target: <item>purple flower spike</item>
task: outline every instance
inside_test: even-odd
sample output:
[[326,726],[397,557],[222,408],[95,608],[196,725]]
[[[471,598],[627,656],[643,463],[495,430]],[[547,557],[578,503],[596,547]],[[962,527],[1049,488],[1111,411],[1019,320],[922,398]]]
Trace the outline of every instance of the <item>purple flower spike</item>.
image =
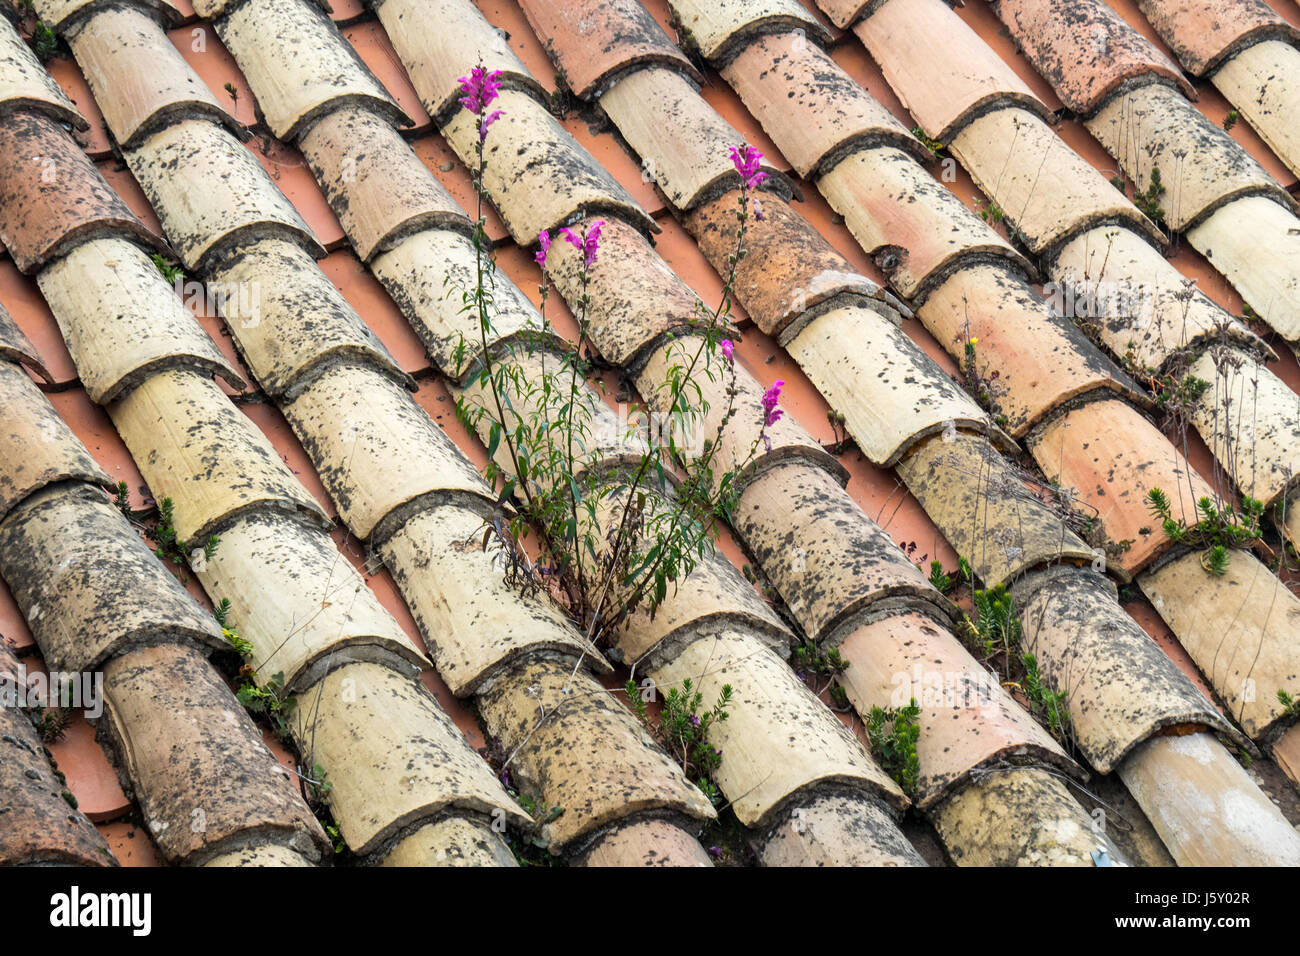
[[765,418],[764,425],[768,427],[776,423],[783,416],[783,411],[778,406],[780,394],[785,382],[777,379],[770,388],[766,390],[762,398],[762,404]]
[[720,346],[724,357],[728,363],[734,363],[734,343],[729,339],[723,339]]
[[[484,114],[488,105],[497,98],[502,74],[500,70],[487,71],[481,64],[474,67],[468,77],[457,78],[464,95],[459,101],[467,110],[479,116]],[[500,115],[499,111],[489,121],[494,121]]]
[[503,110],[495,110],[483,117],[479,127],[479,136],[480,142],[485,141],[490,126],[503,115]]
[[585,267],[589,272],[596,262],[599,246],[599,240],[601,231],[605,223],[602,219],[592,223],[586,228],[581,236],[567,227],[560,230],[559,234],[576,249],[583,253]]
[[747,144],[743,148],[743,152],[735,147],[729,147],[729,153],[736,170],[744,178],[746,188],[752,191],[768,178],[769,174],[761,170],[760,164],[763,154],[755,148]]
[[535,254],[534,259],[537,265],[542,268],[546,267],[547,256],[552,240],[547,230],[542,230],[538,236],[539,251]]
[[708,848],[707,852],[714,857],[720,859],[723,854],[722,847],[714,845]]

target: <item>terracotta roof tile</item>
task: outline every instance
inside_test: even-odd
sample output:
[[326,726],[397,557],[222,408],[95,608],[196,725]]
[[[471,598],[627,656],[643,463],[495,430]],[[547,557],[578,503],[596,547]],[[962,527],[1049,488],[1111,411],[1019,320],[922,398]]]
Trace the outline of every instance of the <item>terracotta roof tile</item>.
[[[674,70],[649,65],[617,80],[600,98],[600,104],[634,152],[643,158],[643,170],[676,209],[687,211],[726,189],[740,184],[740,177],[724,148],[743,146],[739,136],[702,99],[691,81]],[[776,171],[764,163],[769,174]]]
[[4,361],[0,366],[0,389],[3,393],[6,418],[4,441],[6,452],[0,460],[0,518],[7,516],[29,496],[48,485],[72,479],[112,488],[113,483],[86,451],[44,396],[21,368]]
[[157,500],[170,496],[175,503],[175,525],[179,541],[202,543],[223,524],[251,508],[301,512],[326,524],[324,512],[287,470],[272,445],[256,431],[210,380],[188,371],[171,370],[157,374],[109,407],[109,412],[137,462],[148,460],[155,468],[148,481]]
[[621,74],[647,64],[660,64],[681,71],[698,83],[702,79],[694,67],[637,0],[577,0],[567,3],[555,3],[548,0],[521,0],[520,7],[569,87],[578,96],[584,99],[600,94]]
[[[0,864],[7,866],[43,864],[50,865],[113,866],[116,862],[103,838],[90,823],[63,795],[69,792],[42,753],[42,744],[23,709],[8,705],[0,707],[0,792],[5,795],[5,826],[0,832]],[[0,641],[0,683],[6,694],[16,694],[19,683],[25,679],[25,672],[8,647]]]
[[583,865],[598,867],[625,865],[638,865],[659,867],[676,866],[711,866],[713,861],[701,845],[681,828],[663,820],[648,819],[612,827],[601,834],[591,847],[587,848],[581,860]]
[[314,740],[314,757],[326,769],[333,785],[327,800],[348,846],[362,857],[381,850],[408,825],[452,810],[488,816],[499,810],[510,824],[530,830],[533,822],[503,791],[485,762],[466,747],[460,732],[437,706],[431,694],[406,677],[378,664],[350,662],[304,693],[292,719],[301,738]]
[[[81,379],[92,401],[104,405],[164,367],[190,367],[224,377],[236,391],[245,387],[243,381],[197,324],[154,265],[138,246],[122,239],[106,238],[86,242],[41,272],[37,281],[58,322],[78,367],[85,370]],[[174,290],[192,294],[194,289]]]
[[[844,688],[861,713],[877,706],[887,709],[900,691],[907,692],[921,704],[925,731],[917,741],[921,769],[915,799],[918,808],[927,809],[944,801],[950,791],[978,778],[977,769],[1008,759],[1030,758],[1080,780],[1085,772],[1070,760],[1051,736],[999,686],[953,635],[922,614],[911,613],[856,626],[837,647],[852,664],[845,674]],[[943,694],[924,682],[941,673],[946,682]]]
[[[645,730],[634,716],[586,674],[573,678],[571,663],[536,658],[516,668],[517,679],[497,682],[478,697],[487,732],[505,740],[521,740],[530,734],[542,738],[524,759],[513,763],[515,778],[532,792],[545,792],[567,811],[540,828],[541,837],[561,849],[632,813],[653,812],[686,819],[711,820],[716,813],[706,796],[681,776],[675,763],[658,748],[651,746]],[[556,714],[554,718],[537,727],[538,708]]]
[[[767,335],[781,336],[795,320],[814,307],[846,291],[881,300],[885,312],[889,305],[901,305],[869,278],[861,274],[806,221],[777,196],[762,197],[763,218],[749,221],[745,243],[747,254],[736,264],[733,288],[750,316]],[[686,225],[718,274],[727,274],[729,257],[735,252],[736,211],[740,192],[732,190],[701,206],[686,219]]]
[[[555,229],[581,214],[617,215],[651,233],[658,227],[617,182],[587,154],[546,110],[527,93],[503,89],[497,102],[503,114],[493,125],[494,138],[487,146],[486,187],[516,243],[532,245],[541,229]],[[472,161],[477,135],[472,115],[461,109],[443,126],[443,134],[463,161]]]
[[1275,694],[1255,693],[1254,687],[1271,688],[1289,686],[1295,679],[1291,623],[1300,612],[1300,601],[1250,552],[1234,551],[1224,575],[1206,575],[1200,552],[1183,555],[1138,580],[1143,592],[1165,619],[1223,699],[1233,717],[1251,737],[1261,737],[1284,716],[1284,709]]
[[868,145],[891,144],[927,160],[930,154],[887,110],[854,81],[824,52],[796,33],[765,36],[746,47],[723,71],[723,75],[762,124],[781,145],[783,154],[803,177],[815,179],[821,172],[834,166],[846,153]]
[[802,31],[812,41],[822,43],[830,41],[830,35],[821,22],[796,0],[669,0],[675,19],[680,25],[683,47],[697,50],[707,61],[727,60],[752,39],[764,33]]
[[1023,256],[976,217],[908,155],[890,146],[853,153],[825,174],[817,184],[832,208],[839,212],[863,249],[873,254],[895,288],[906,297],[923,299],[925,294],[965,262],[999,257],[1033,271]]
[[377,21],[373,20],[354,24],[340,31],[361,59],[413,124],[402,132],[408,136],[427,132],[432,126],[432,120],[425,109],[385,31]]
[[436,122],[441,122],[461,95],[459,79],[480,61],[487,71],[501,71],[505,88],[528,90],[544,98],[546,94],[501,34],[471,4],[456,0],[382,0],[376,10],[426,109]]
[[29,497],[0,524],[4,550],[0,570],[29,621],[46,660],[56,671],[86,673],[132,648],[164,642],[193,641],[218,649],[226,645],[214,620],[193,602],[172,576],[140,543],[138,535],[101,494],[80,484],[56,486]]
[[1126,81],[1154,82],[1160,80],[1180,88],[1189,97],[1195,98],[1195,92],[1176,65],[1147,40],[1131,28],[1101,0],[998,0],[995,9],[1027,57],[1048,81],[1068,108],[1084,117],[1093,114]]
[[1240,733],[1228,724],[1205,696],[1171,664],[1154,643],[1115,603],[1115,587],[1100,571],[1051,569],[1028,576],[1013,587],[1023,626],[1027,649],[1041,662],[1044,677],[1070,695],[1089,702],[1087,708],[1072,709],[1072,721],[1078,747],[1098,773],[1111,773],[1135,747],[1162,728],[1197,723],[1241,741]]
[[[981,39],[938,0],[885,0],[853,29],[875,59],[891,87],[930,138],[946,143],[973,119],[995,107],[1015,105],[1050,121],[1052,112],[1015,73]],[[932,68],[941,58],[944,68],[938,72]]]
[[[602,254],[587,274],[587,288],[592,300],[588,312],[594,344],[605,358],[621,366],[643,358],[648,347],[668,331],[687,328],[699,315],[699,298],[657,254],[640,232],[619,220],[607,221],[601,233]],[[551,246],[546,274],[564,295],[580,294],[583,268],[582,256],[565,242]],[[575,229],[589,228],[594,220],[588,218],[575,225]]]
[[764,866],[807,867],[827,866],[848,867],[869,867],[924,866],[925,860],[894,824],[893,815],[880,799],[869,794],[840,791],[828,791],[801,802],[795,811],[804,829],[796,830],[784,821],[767,829],[756,851]]
[[1285,164],[1294,176],[1300,176],[1300,133],[1292,119],[1300,102],[1300,52],[1295,45],[1277,40],[1270,40],[1251,45],[1220,67],[1212,78],[1213,83],[1240,112],[1268,146]]
[[896,466],[907,486],[961,554],[967,555],[975,574],[991,586],[1012,581],[1022,573],[1047,563],[1066,562],[1091,563],[1095,552],[1063,525],[1061,519],[1034,498],[1022,479],[983,436],[951,431],[926,440]]
[[408,836],[397,840],[375,865],[403,867],[432,866],[430,865],[470,867],[493,866],[514,867],[519,866],[508,845],[488,824],[460,817],[449,817],[425,825]]
[[41,376],[47,383],[52,384],[54,380],[44,365],[34,346],[0,303],[0,358],[6,361],[21,363]]
[[1176,231],[1191,230],[1216,209],[1244,195],[1268,195],[1294,211],[1296,202],[1244,151],[1222,129],[1214,126],[1173,90],[1159,85],[1122,92],[1113,98],[1085,125],[1136,183],[1140,191],[1149,188],[1153,168],[1159,168],[1166,191],[1160,202],[1170,227]]
[[215,97],[222,108],[240,124],[249,127],[255,125],[258,120],[255,101],[247,83],[233,57],[210,26],[204,24],[174,29],[168,35],[170,40],[193,71]]
[[1100,391],[1120,394],[1139,405],[1150,405],[1150,399],[1119,369],[1097,350],[1072,321],[1063,319],[1018,276],[999,264],[981,264],[959,271],[936,289],[917,310],[924,325],[964,368],[970,366],[965,343],[976,343],[976,371],[982,379],[993,379],[992,398],[996,413],[1012,436],[1019,439],[1064,403]]
[[407,379],[389,353],[300,246],[273,237],[242,245],[237,255],[211,271],[208,277],[231,335],[260,386],[272,397],[293,395],[323,369],[341,362],[365,363],[405,383]]
[[68,37],[108,127],[119,145],[129,147],[147,133],[180,116],[205,116],[227,124],[239,135],[248,135],[187,66],[180,54],[152,19],[135,9],[119,8],[96,14]]
[[[224,44],[232,52],[251,85],[258,89],[258,106],[275,136],[292,142],[316,118],[344,103],[368,105],[396,125],[409,126],[413,124],[359,59],[352,47],[340,39],[337,29],[322,12],[305,3],[279,3],[274,0],[247,0],[227,11],[214,25]],[[274,49],[274,56],[265,59],[260,50]],[[273,46],[264,46],[262,41],[268,37],[275,41]]]
[[1213,3],[1208,0],[1137,0],[1143,13],[1188,71],[1197,77],[1213,72],[1222,62],[1237,54],[1245,47],[1268,38],[1284,38],[1294,42],[1300,39],[1300,32],[1280,16],[1263,0],[1236,0],[1229,4]]
[[137,147],[124,151],[128,164],[161,219],[164,230],[188,269],[200,271],[239,242],[278,235],[299,244],[317,258],[325,254],[296,210],[271,182],[249,151],[220,127],[202,120],[182,120],[142,140]]
[[111,233],[137,237],[149,245],[155,240],[124,203],[106,184],[68,134],[56,122],[28,111],[6,118],[0,131],[0,236],[20,270],[29,273],[88,239]]
[[816,0],[816,6],[835,26],[843,30],[850,28],[861,16],[869,8],[880,5],[879,0]]
[[298,786],[274,760],[245,711],[204,657],[189,647],[165,646],[134,650],[114,659],[105,669],[106,724],[126,770],[131,777],[159,849],[168,860],[193,863],[235,845],[276,841],[316,860],[329,841],[298,793]]
[[389,124],[367,110],[339,109],[318,121],[301,140],[302,149],[319,181],[323,182],[327,194],[359,256],[365,261],[390,248],[407,235],[428,228],[458,229],[467,233],[471,227],[469,218]]
[[[107,4],[102,0],[36,0],[34,5],[43,22],[51,29],[59,33],[72,28],[89,16],[101,11]],[[141,0],[140,5],[152,15],[173,25],[187,19],[193,12],[189,0]]]
[[37,110],[45,113],[54,119],[82,130],[87,129],[89,124],[38,60],[7,19],[0,16],[0,57],[5,65],[0,77],[0,117],[14,112]]

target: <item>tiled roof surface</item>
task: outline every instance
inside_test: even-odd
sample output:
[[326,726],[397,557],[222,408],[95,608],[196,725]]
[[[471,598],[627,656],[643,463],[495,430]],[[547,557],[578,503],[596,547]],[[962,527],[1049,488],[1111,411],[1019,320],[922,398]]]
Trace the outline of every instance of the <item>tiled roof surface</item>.
[[[102,672],[105,710],[92,728],[78,716],[46,753],[26,717],[5,706],[0,862],[310,866],[329,856],[329,840],[304,798],[314,784],[356,862],[391,865],[513,865],[501,824],[523,829],[573,864],[708,865],[702,832],[718,811],[610,689],[634,676],[736,697],[709,739],[725,756],[713,779],[760,864],[1093,864],[1098,849],[1135,863],[1300,864],[1300,837],[1268,792],[1300,767],[1300,732],[1276,691],[1300,687],[1300,602],[1286,547],[1300,532],[1290,504],[1300,463],[1299,10],[1263,0],[1006,0],[954,10],[941,0],[386,0],[319,5],[309,0],[34,0],[68,48],[43,67],[20,37],[33,17],[0,21],[0,635],[0,674]],[[739,476],[740,500],[720,546],[653,615],[636,613],[596,649],[546,594],[522,594],[475,542],[496,507],[484,445],[457,422],[455,399],[475,400],[477,324],[445,290],[473,280],[473,118],[458,106],[459,78],[480,61],[504,76],[486,152],[487,231],[499,256],[494,347],[542,326],[532,254],[539,231],[606,221],[600,256],[584,284],[576,249],[551,248],[552,326],[567,335],[582,296],[614,392],[656,396],[692,327],[697,298],[715,303],[731,264],[740,180],[725,147],[756,144],[769,174],[734,277],[738,404],[754,406],[776,378],[789,383],[769,447]],[[963,555],[983,587],[1008,586],[1045,681],[1068,693],[1070,753],[972,653],[961,611],[918,569]],[[1215,575],[1153,522],[1144,498],[1155,486],[1170,492],[1174,517],[1195,522],[1197,497],[1250,495],[1271,508],[1267,537]],[[287,746],[252,721],[208,655],[228,645],[209,608],[225,599],[258,684],[292,694]],[[896,703],[899,674],[917,683],[919,780],[909,797],[872,756],[861,717]],[[169,497],[193,575],[180,584],[106,495],[122,481],[135,508]],[[786,661],[797,636],[840,650],[849,712],[837,714]],[[1207,383],[1183,408],[1184,429],[1157,427],[1160,390],[1189,371]],[[758,423],[728,419],[715,454],[729,467],[758,442]],[[1122,793],[1132,818],[1098,831],[1092,811],[1106,787]],[[506,785],[564,812],[531,821]],[[716,431],[728,399],[722,381],[702,384]],[[1063,517],[1071,504],[1100,519],[1087,539]],[[188,273],[175,288],[150,257],[161,249]],[[605,467],[627,448],[591,448],[583,467]],[[763,575],[771,601],[740,574],[748,562]],[[1249,772],[1231,751],[1264,754]]]

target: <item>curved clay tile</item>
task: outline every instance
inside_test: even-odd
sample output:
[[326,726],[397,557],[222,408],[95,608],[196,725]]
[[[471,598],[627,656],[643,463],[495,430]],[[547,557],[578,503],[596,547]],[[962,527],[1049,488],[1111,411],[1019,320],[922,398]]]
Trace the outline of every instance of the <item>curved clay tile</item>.
[[376,5],[378,14],[425,107],[436,123],[442,123],[449,112],[460,107],[456,102],[463,94],[459,80],[480,62],[488,72],[501,71],[502,87],[527,90],[544,101],[547,95],[497,29],[491,25],[473,5],[462,0],[382,0]]
[[338,108],[319,120],[299,141],[300,147],[359,257],[367,262],[415,232],[432,228],[458,230],[466,234],[473,228],[469,218],[388,122],[366,108]]
[[974,117],[999,106],[1016,105],[1051,122],[1054,115],[1007,64],[976,33],[941,0],[885,0],[853,29],[879,65],[889,85],[929,137],[945,144]]
[[380,84],[324,13],[305,2],[282,3],[277,0],[246,0],[216,21],[216,30],[256,92],[259,109],[276,137],[290,143],[316,119],[346,104],[365,105],[386,117],[393,125],[410,126],[414,124]]
[[280,236],[298,244],[317,259],[326,254],[296,210],[271,181],[251,152],[220,126],[201,119],[185,119],[144,138],[136,147],[123,151],[126,161],[163,225],[163,229],[188,269],[201,273],[239,241]]
[[1137,0],[1142,12],[1187,70],[1195,76],[1204,76],[1249,45],[1268,39],[1284,39],[1292,43],[1300,42],[1300,32],[1278,14],[1263,0],[1234,0],[1226,3],[1219,0]]
[[[42,742],[25,711],[18,706],[0,706],[0,788],[5,804],[4,827],[0,827],[0,864],[7,867],[30,865],[73,865],[87,867],[116,866],[117,862],[103,837],[83,814],[70,804],[72,795],[44,755]],[[13,694],[27,675],[6,643],[0,639],[0,693]]]
[[1265,39],[1242,50],[1221,66],[1212,77],[1213,84],[1235,107],[1293,174],[1300,176],[1300,124],[1295,121],[1300,112],[1300,48],[1290,42]]
[[822,50],[796,33],[766,35],[749,44],[722,70],[722,74],[801,176],[814,179],[850,151],[880,144],[891,144],[928,162],[931,154],[877,101]]
[[152,19],[134,8],[117,7],[95,13],[66,37],[113,137],[120,146],[129,147],[149,132],[180,117],[200,116],[228,125],[235,134],[247,139],[247,133],[191,70],[173,44]]
[[410,381],[376,336],[309,256],[297,245],[274,237],[245,244],[208,274],[208,288],[214,291],[216,303],[246,364],[261,388],[273,397],[295,395],[321,370],[340,363],[366,364],[404,385]]
[[1083,116],[1092,115],[1125,81],[1146,82],[1162,81],[1177,87],[1189,98],[1197,98],[1194,90],[1177,67],[1149,41],[1118,16],[1103,0],[996,0],[995,9],[1021,50],[1069,109]]
[[216,650],[229,647],[214,619],[200,608],[165,567],[141,543],[138,534],[102,494],[80,483],[54,486],[30,496],[0,524],[0,572],[8,582],[51,668],[72,674],[101,668],[106,661],[131,649],[166,642],[197,643]]
[[0,236],[18,268],[29,274],[88,239],[110,234],[135,239],[147,246],[161,245],[110,187],[67,132],[57,122],[38,114],[24,112],[7,117],[0,125]]
[[683,49],[695,49],[715,66],[720,66],[750,41],[764,33],[801,31],[811,41],[821,44],[829,43],[831,37],[825,27],[796,0],[670,0]]
[[696,69],[637,0],[568,0],[564,2],[549,0],[521,0],[520,4],[531,25],[571,90],[582,99],[598,96],[620,75],[641,66],[655,64],[679,70],[698,83],[703,81]]
[[36,110],[44,112],[52,118],[68,124],[79,130],[88,130],[89,124],[27,46],[7,18],[0,16],[0,60],[4,65],[0,78],[0,116],[23,110]]
[[[75,26],[90,16],[116,5],[116,0],[34,0],[34,6],[41,19],[50,29],[60,33]],[[186,0],[136,0],[137,4],[169,27],[177,25],[189,18]],[[200,12],[202,16],[210,15]]]
[[97,404],[108,404],[163,368],[188,367],[221,377],[238,391],[246,387],[242,379],[200,327],[182,302],[182,297],[204,297],[203,286],[195,280],[177,289],[169,285],[149,257],[136,245],[120,238],[92,239],[41,271],[36,280],[59,326],[90,399]]
[[[1174,666],[1153,640],[1115,603],[1116,587],[1101,571],[1058,568],[1035,572],[1020,579],[1011,589],[1020,613],[1025,650],[1037,656],[1045,680],[1087,706],[1071,706],[1071,722],[1078,747],[1098,773],[1110,773],[1143,741],[1164,729],[1190,724],[1226,735],[1239,745],[1248,746],[1238,730],[1221,715],[1208,698]],[[1208,578],[1197,562],[1197,570],[1203,582]]]
[[37,373],[48,384],[54,384],[54,379],[44,364],[35,348],[27,337],[17,325],[2,304],[0,304],[0,359],[11,362],[21,363]]

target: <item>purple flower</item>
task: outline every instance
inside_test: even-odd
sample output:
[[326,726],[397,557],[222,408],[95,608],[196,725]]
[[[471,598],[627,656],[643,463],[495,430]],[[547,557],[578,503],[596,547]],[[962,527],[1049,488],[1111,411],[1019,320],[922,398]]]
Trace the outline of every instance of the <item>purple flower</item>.
[[479,127],[479,136],[480,142],[484,142],[490,126],[503,115],[503,110],[495,110],[483,117]]
[[768,427],[776,423],[783,416],[783,410],[778,407],[779,397],[785,382],[777,379],[770,388],[766,390],[762,398],[762,404],[764,412],[764,426]]
[[756,199],[752,202],[753,214],[756,220],[763,221],[764,217],[763,209],[761,203]]
[[539,252],[535,253],[534,259],[537,265],[542,268],[546,267],[547,256],[552,240],[547,230],[542,230],[538,235]]
[[700,726],[700,718],[696,715],[692,714],[690,717],[690,721],[692,725],[696,727]]
[[770,176],[761,170],[760,164],[763,154],[752,146],[745,144],[743,151],[735,147],[729,147],[729,153],[736,170],[744,178],[746,188],[751,191],[755,189]]
[[[483,116],[487,107],[498,95],[502,73],[500,70],[487,71],[480,63],[472,69],[469,76],[457,78],[465,95],[458,101],[468,110],[478,116]],[[498,110],[487,122],[494,121],[501,114]]]
[[567,227],[560,230],[559,235],[566,239],[573,247],[583,253],[585,268],[589,271],[595,264],[599,247],[599,239],[602,227],[606,224],[602,219],[588,225],[580,236]]
[[723,339],[720,346],[723,354],[728,363],[734,363],[734,343],[729,339]]
[[707,852],[714,857],[719,859],[723,856],[723,851],[721,847],[716,845],[708,848]]

